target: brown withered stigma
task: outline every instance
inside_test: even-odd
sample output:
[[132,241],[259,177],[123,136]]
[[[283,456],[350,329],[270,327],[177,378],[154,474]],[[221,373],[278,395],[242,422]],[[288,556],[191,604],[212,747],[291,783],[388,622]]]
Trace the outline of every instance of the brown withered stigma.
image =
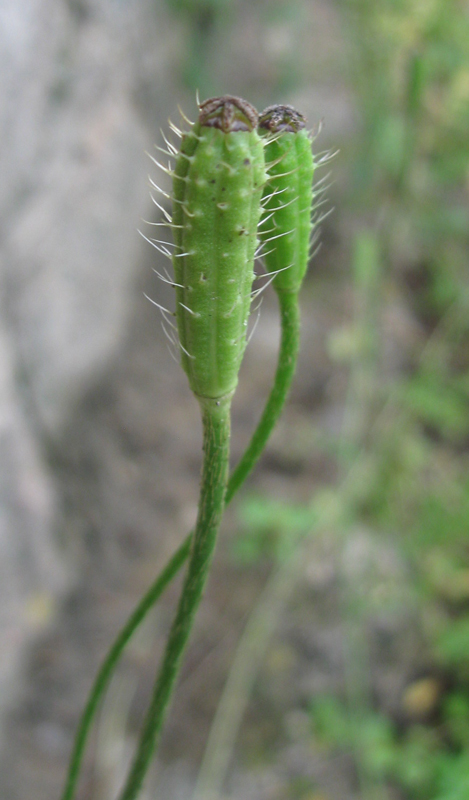
[[202,126],[207,127],[215,127],[221,130],[225,133],[236,131],[245,131],[250,132],[256,129],[258,118],[258,112],[250,103],[241,98],[227,95],[218,97],[210,98],[201,103],[199,107],[199,121]]
[[276,133],[282,131],[295,133],[304,128],[306,124],[306,118],[292,106],[288,105],[271,105],[262,112],[259,117],[259,127],[268,130],[272,133]]

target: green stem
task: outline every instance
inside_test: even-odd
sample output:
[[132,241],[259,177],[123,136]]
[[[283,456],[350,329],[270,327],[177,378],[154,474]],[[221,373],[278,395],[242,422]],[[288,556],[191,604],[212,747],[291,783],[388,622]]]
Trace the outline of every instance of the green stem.
[[[248,476],[258,460],[279,417],[286,400],[296,368],[299,345],[299,332],[300,324],[298,294],[277,291],[281,320],[281,338],[277,367],[273,386],[260,420],[247,449],[230,477],[225,498],[225,505],[229,503]],[[75,737],[66,783],[61,800],[73,800],[87,740],[100,700],[106,689],[117,665],[128,642],[149,611],[156,603],[164,591],[182,566],[189,553],[192,539],[192,531],[184,541],[143,597],[112,645],[103,662],[93,685]]]
[[117,664],[121,657],[126,645],[149,611],[157,601],[168,584],[173,580],[189,555],[192,533],[184,541],[158,576],[156,580],[141,600],[119,633],[107,654],[95,680],[80,721],[76,734],[66,782],[62,796],[62,800],[73,800],[89,732],[101,698],[107,687]]
[[295,373],[299,348],[300,322],[298,292],[277,291],[281,321],[281,339],[277,367],[273,386],[260,420],[247,449],[229,479],[225,503],[229,503],[232,498],[246,479],[259,459],[264,449],[284,406]]
[[217,401],[199,397],[202,410],[204,456],[198,516],[193,538],[189,564],[177,611],[169,635],[163,660],[155,686],[153,696],[144,723],[138,748],[119,800],[134,800],[141,787],[155,748],[167,711],[170,699],[193,624],[196,611],[201,601],[223,514],[229,463],[230,419],[231,396]]

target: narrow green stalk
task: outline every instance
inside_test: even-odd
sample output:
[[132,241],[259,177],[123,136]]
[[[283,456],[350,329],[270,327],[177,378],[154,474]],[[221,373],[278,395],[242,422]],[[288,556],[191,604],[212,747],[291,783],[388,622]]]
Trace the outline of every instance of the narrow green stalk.
[[180,667],[183,653],[189,638],[196,612],[201,600],[213,554],[223,513],[229,462],[230,412],[231,396],[217,400],[199,397],[202,411],[204,456],[198,517],[193,537],[189,564],[177,611],[170,631],[163,661],[159,672],[150,706],[145,719],[139,744],[126,782],[120,796],[120,800],[134,800],[141,787],[156,745],[167,711],[172,692]]
[[[193,532],[191,532],[182,543],[140,601],[109,650],[102,664],[91,690],[77,730],[65,786],[60,800],[73,800],[89,733],[102,697],[129,641],[148,613],[155,604],[181,568],[189,554]],[[230,477],[225,498],[226,506],[247,478],[260,457],[283,409],[295,372],[299,347],[299,336],[300,322],[298,294],[277,290],[281,320],[281,339],[274,383],[260,420],[247,448]]]
[[185,561],[190,551],[191,535],[189,535],[160,573],[155,581],[134,610],[113,643],[98,673],[89,696],[76,733],[74,745],[65,786],[62,796],[62,800],[73,800],[89,732],[101,698],[107,687],[114,671],[130,638],[140,625],[149,611],[157,601],[166,587],[173,579]]
[[229,503],[232,498],[249,475],[262,453],[285,404],[295,372],[299,349],[300,321],[298,292],[292,292],[277,290],[281,323],[281,339],[277,367],[272,389],[257,427],[245,452],[229,479],[225,502]]

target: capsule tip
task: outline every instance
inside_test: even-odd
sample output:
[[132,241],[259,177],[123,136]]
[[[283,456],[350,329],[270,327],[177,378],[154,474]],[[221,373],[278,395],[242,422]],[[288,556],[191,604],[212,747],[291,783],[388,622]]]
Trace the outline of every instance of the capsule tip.
[[306,124],[306,118],[292,106],[275,104],[267,107],[259,116],[259,128],[267,130],[272,133],[285,132],[291,132],[295,133],[304,128]]
[[229,133],[235,131],[245,131],[250,132],[256,129],[258,121],[258,112],[250,103],[243,99],[235,96],[226,95],[224,96],[210,98],[199,104],[199,121],[202,127],[214,127],[220,129],[225,133]]

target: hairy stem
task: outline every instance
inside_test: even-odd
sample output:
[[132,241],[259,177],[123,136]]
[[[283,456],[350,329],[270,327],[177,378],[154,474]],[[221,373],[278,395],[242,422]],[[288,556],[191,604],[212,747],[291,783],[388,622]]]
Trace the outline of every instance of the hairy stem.
[[216,542],[218,532],[223,514],[229,463],[230,417],[231,396],[220,400],[200,399],[203,422],[203,442],[204,456],[198,517],[193,537],[188,568],[176,614],[169,635],[163,660],[156,682],[152,699],[144,723],[138,747],[125,784],[119,800],[134,800],[139,792],[150,763],[167,711],[184,652],[203,593]]
[[276,372],[272,389],[257,427],[245,452],[230,477],[228,484],[225,503],[228,503],[244,482],[259,459],[264,449],[284,406],[295,373],[299,347],[300,322],[298,292],[277,291],[281,321],[281,341]]
[[[249,475],[262,453],[284,406],[295,372],[299,347],[299,337],[300,321],[298,297],[297,293],[277,291],[281,320],[281,339],[277,367],[273,386],[260,420],[247,448],[230,477],[225,498],[225,505],[228,504]],[[181,568],[189,554],[193,533],[191,532],[186,538],[140,601],[110,648],[100,668],[90,693],[77,730],[65,786],[61,800],[73,800],[89,732],[101,699],[129,640]]]
[[100,668],[89,696],[77,730],[65,786],[62,795],[62,800],[73,800],[89,732],[102,696],[106,690],[115,669],[129,640],[145,618],[148,612],[158,600],[164,590],[177,574],[189,554],[192,534],[190,534],[172,557],[136,607],[114,641],[105,658]]

